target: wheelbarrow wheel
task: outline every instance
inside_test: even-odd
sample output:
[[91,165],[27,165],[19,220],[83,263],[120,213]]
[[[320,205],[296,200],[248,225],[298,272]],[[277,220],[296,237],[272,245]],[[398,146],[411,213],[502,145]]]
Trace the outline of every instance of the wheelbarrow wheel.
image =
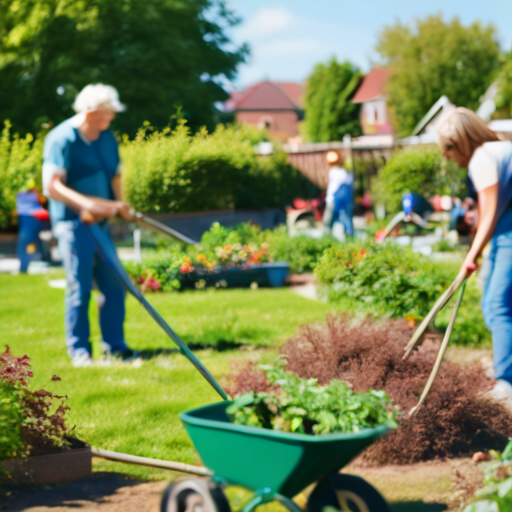
[[321,512],[326,507],[332,507],[343,512],[391,512],[389,505],[378,491],[362,478],[353,475],[341,474],[334,474],[320,481],[314,489],[308,499],[307,508],[307,512]]
[[183,478],[175,481],[164,491],[161,502],[160,512],[231,512],[229,503],[223,491],[209,479],[201,478]]

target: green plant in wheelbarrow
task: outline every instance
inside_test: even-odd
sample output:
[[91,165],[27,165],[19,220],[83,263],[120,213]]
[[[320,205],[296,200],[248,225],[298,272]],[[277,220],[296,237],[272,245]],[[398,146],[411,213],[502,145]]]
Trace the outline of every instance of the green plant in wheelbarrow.
[[306,511],[311,512],[323,512],[327,507],[346,512],[390,512],[389,505],[376,489],[362,479],[339,471],[366,448],[396,426],[397,411],[384,393],[372,391],[364,394],[356,394],[342,381],[333,381],[329,386],[320,386],[315,379],[303,380],[279,367],[265,367],[272,387],[268,393],[247,394],[230,401],[217,403],[180,414],[186,429],[211,476],[206,479],[188,478],[173,482],[165,492],[162,502],[162,512],[229,512],[230,506],[223,492],[224,485],[241,486],[253,492],[253,496],[243,508],[243,512],[251,512],[260,505],[276,500],[293,512],[302,510],[292,499],[312,484],[316,484],[307,499]]
[[280,367],[264,366],[269,382],[275,387],[271,392],[248,393],[236,398],[226,411],[233,423],[243,425],[304,434],[325,434],[341,432],[345,433],[358,432],[366,428],[374,428],[383,425],[392,429],[397,427],[396,419],[397,411],[384,391],[372,390],[366,393],[354,393],[345,382],[334,379],[326,386],[318,385],[317,379],[302,379]]

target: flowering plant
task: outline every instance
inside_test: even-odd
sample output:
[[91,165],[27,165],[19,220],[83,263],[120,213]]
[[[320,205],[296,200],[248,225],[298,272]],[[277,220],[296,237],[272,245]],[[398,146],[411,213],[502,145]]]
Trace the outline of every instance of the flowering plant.
[[[64,446],[69,432],[65,421],[65,417],[69,409],[66,397],[55,395],[43,389],[31,391],[28,386],[33,373],[30,367],[30,360],[29,356],[15,357],[7,346],[0,356],[0,460],[31,454],[41,453]],[[54,375],[51,381],[60,381],[59,377]]]

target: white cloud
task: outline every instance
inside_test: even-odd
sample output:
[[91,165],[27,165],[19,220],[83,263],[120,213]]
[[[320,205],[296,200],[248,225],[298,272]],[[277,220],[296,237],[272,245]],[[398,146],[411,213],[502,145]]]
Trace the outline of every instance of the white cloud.
[[294,16],[291,11],[284,8],[278,8],[267,7],[259,10],[255,15],[250,18],[237,29],[238,34],[241,39],[248,41],[257,39],[281,32],[294,24]]
[[317,40],[312,38],[300,38],[298,39],[280,39],[264,45],[257,49],[256,52],[257,56],[267,58],[267,57],[284,56],[288,57],[293,56],[297,56],[320,52],[324,49],[323,45]]

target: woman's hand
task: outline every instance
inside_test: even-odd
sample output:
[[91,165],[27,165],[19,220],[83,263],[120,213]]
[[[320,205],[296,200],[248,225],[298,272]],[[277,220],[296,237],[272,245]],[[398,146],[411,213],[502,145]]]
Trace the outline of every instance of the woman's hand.
[[461,269],[461,273],[464,273],[465,276],[468,277],[474,272],[478,269],[478,265],[475,260],[475,258],[470,254],[469,253],[463,264]]

